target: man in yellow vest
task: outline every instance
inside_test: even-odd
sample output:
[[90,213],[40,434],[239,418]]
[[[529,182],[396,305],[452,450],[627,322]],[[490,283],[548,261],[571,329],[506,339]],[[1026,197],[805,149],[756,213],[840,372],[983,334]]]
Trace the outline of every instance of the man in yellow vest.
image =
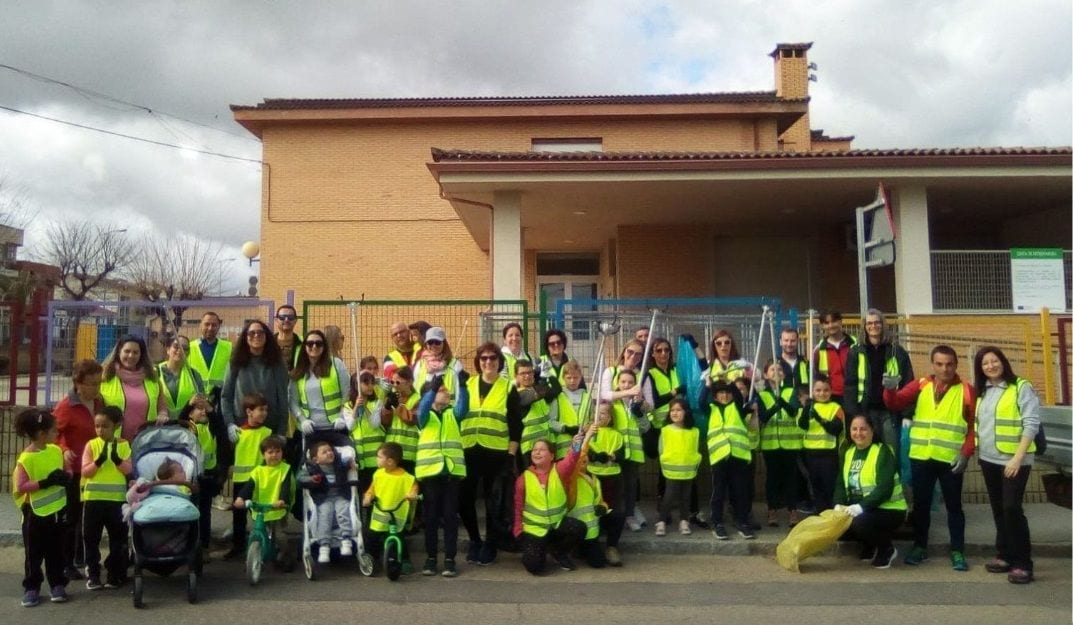
[[[223,420],[220,402],[220,395],[231,357],[233,345],[229,340],[217,338],[223,321],[216,312],[209,311],[203,314],[200,323],[201,337],[191,342],[187,356],[187,364],[200,375],[204,385],[204,391],[214,409],[210,412],[210,428],[217,441],[228,441],[227,429]],[[220,445],[218,452],[218,462],[221,467],[229,467],[233,460],[233,450],[231,445]]]
[[412,367],[417,363],[421,350],[421,344],[413,342],[410,328],[404,322],[394,322],[389,329],[390,337],[395,348],[383,358],[383,370],[382,375],[384,379],[390,380],[394,371],[403,366]]
[[909,456],[912,470],[914,546],[905,559],[906,564],[917,565],[926,560],[931,507],[935,483],[939,483],[947,510],[951,549],[951,563],[954,571],[968,571],[968,565],[964,556],[965,519],[961,499],[964,471],[974,452],[974,436],[975,404],[972,387],[963,383],[957,373],[958,356],[950,346],[938,345],[930,352],[934,375],[912,381],[900,390],[885,388],[883,397],[888,410],[899,411],[916,405],[913,418],[903,420],[903,427],[911,427]]

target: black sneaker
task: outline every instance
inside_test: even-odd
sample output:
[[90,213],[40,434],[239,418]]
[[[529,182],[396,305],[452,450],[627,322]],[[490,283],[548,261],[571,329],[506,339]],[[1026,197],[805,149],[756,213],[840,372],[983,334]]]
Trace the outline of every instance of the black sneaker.
[[875,559],[878,555],[878,548],[874,547],[866,546],[862,546],[859,556],[859,561],[871,561]]
[[443,577],[456,577],[458,573],[454,558],[446,558],[444,561],[443,571],[441,573]]
[[752,526],[746,523],[738,528],[738,533],[740,537],[746,540],[754,540],[756,536]]
[[433,576],[437,574],[437,563],[436,558],[428,557],[425,561],[424,565],[422,569],[422,575],[427,576]]
[[68,579],[70,581],[76,581],[81,580],[85,578],[81,571],[73,565],[67,565],[64,570],[64,574]]
[[478,564],[482,566],[487,566],[491,564],[496,560],[497,554],[496,548],[492,545],[491,541],[486,541],[481,547],[478,559]]
[[878,551],[872,561],[872,567],[879,569],[889,569],[897,556],[897,549],[892,546],[887,550],[883,551]]
[[479,558],[483,545],[482,541],[478,540],[474,541],[470,540],[467,552],[466,559],[466,563],[479,564]]
[[694,512],[689,519],[689,523],[699,528],[704,529],[710,529],[710,524],[706,521],[700,518],[698,514]]
[[724,525],[722,524],[716,524],[713,530],[714,537],[718,540],[728,540],[729,536]]
[[103,586],[100,580],[99,576],[90,575],[87,579],[86,584],[86,589],[92,591],[99,590],[103,588]]
[[568,555],[564,554],[556,557],[557,561],[561,569],[565,571],[573,571],[577,569],[576,565]]

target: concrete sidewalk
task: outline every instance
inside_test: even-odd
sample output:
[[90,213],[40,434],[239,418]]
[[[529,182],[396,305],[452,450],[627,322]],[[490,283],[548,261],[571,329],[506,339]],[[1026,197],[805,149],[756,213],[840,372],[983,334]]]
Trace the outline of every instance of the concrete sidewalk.
[[[650,523],[640,532],[625,531],[620,545],[624,552],[645,552],[650,553],[735,555],[772,554],[789,531],[782,516],[782,526],[777,528],[762,527],[755,540],[744,540],[731,530],[731,540],[716,541],[711,531],[694,527],[693,535],[683,536],[677,532],[677,522],[670,524],[667,537],[655,537],[653,527],[657,516],[651,502],[642,502],[642,509]],[[1032,537],[1033,555],[1039,557],[1070,557],[1073,550],[1073,512],[1051,503],[1025,505]],[[982,504],[965,504],[966,524],[966,555],[979,558],[993,556],[995,533],[990,507]],[[3,496],[0,500],[0,546],[21,546],[20,516],[11,497]],[[949,547],[945,509],[933,513],[929,550],[934,558],[945,553]],[[213,509],[213,535],[218,538],[231,522],[230,512]],[[832,553],[839,555],[858,553],[856,542],[837,544]],[[903,528],[896,543],[900,550],[910,547],[911,538],[907,528]],[[754,507],[754,519],[761,522],[766,519],[766,509],[762,503]],[[464,529],[460,528],[460,550],[467,546]],[[419,547],[420,540],[414,537],[414,546]]]

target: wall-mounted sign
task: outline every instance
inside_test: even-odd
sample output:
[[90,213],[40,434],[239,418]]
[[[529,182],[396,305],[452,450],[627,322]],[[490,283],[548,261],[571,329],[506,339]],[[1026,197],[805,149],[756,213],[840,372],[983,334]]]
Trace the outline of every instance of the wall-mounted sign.
[[1058,248],[1012,248],[1010,252],[1012,301],[1014,312],[1038,312],[1043,306],[1053,311],[1064,311],[1066,306],[1065,299],[1066,292],[1062,250]]

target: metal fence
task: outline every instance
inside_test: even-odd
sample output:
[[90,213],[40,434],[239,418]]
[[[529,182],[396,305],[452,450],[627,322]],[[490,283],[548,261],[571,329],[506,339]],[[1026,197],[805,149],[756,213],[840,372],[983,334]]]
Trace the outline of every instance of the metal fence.
[[59,401],[72,387],[70,373],[73,363],[88,358],[104,362],[120,338],[130,335],[145,339],[152,362],[159,362],[165,359],[164,344],[167,337],[179,333],[194,339],[200,336],[199,325],[201,316],[208,311],[216,312],[221,318],[220,338],[236,339],[247,320],[258,319],[270,324],[276,308],[273,301],[248,298],[220,299],[167,302],[165,307],[158,302],[129,300],[115,301],[53,301],[48,304],[46,315],[45,364],[44,391],[40,403],[51,405]]
[[[1010,253],[1004,250],[936,250],[931,252],[931,266],[933,307],[936,312],[982,311],[993,312],[1009,312],[1013,310]],[[1063,258],[1065,281],[1065,305],[1067,311],[1073,310],[1073,251],[1064,251]]]

